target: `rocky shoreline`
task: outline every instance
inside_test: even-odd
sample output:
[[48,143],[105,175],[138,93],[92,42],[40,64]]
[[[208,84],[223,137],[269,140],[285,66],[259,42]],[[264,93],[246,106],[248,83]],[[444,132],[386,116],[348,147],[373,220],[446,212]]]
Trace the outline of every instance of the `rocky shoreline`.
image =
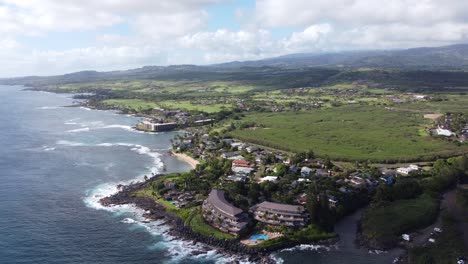
[[[118,185],[119,192],[111,196],[102,198],[99,202],[104,206],[108,207],[117,205],[132,204],[145,211],[143,216],[150,220],[162,220],[164,224],[170,227],[168,234],[183,240],[188,240],[195,244],[201,243],[213,247],[222,252],[228,255],[240,255],[248,258],[251,262],[268,264],[276,262],[270,257],[270,253],[279,250],[296,246],[296,244],[286,244],[273,248],[263,249],[247,247],[238,240],[225,240],[203,235],[196,233],[184,224],[183,220],[171,213],[166,211],[164,206],[156,202],[151,197],[135,196],[134,193],[148,186],[161,175],[155,175],[155,176],[143,182],[134,183],[129,185]],[[321,242],[321,244],[330,245],[336,243],[336,239]],[[194,252],[195,255],[204,253],[206,252]]]

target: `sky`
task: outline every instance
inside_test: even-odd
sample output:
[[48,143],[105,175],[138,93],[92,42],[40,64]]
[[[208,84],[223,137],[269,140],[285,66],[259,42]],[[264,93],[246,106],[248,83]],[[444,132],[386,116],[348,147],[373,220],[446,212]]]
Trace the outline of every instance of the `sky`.
[[8,77],[32,75],[53,75],[85,70],[96,70],[101,71],[122,70],[149,65],[197,64],[201,65],[232,61],[254,60],[295,53],[333,52],[347,50],[380,49],[396,49],[427,46],[438,46],[468,42],[468,1],[463,0],[158,0],[0,0],[0,77]]

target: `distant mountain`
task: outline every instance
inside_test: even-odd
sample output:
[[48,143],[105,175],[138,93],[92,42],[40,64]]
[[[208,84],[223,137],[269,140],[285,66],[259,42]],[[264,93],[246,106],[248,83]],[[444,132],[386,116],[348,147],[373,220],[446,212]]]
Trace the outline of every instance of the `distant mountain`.
[[255,61],[233,62],[204,66],[190,65],[158,66],[147,66],[140,68],[123,71],[100,72],[94,71],[84,71],[57,76],[41,77],[34,76],[15,78],[0,79],[0,84],[18,84],[30,86],[57,85],[69,83],[132,79],[156,79],[181,80],[188,79],[211,80],[259,80],[280,75],[287,75],[296,80],[303,78],[304,74],[317,74],[319,80],[324,79],[321,75],[330,77],[340,71],[367,68],[377,69],[418,71],[423,70],[433,71],[448,70],[463,71],[468,70],[468,43],[448,46],[429,48],[417,48],[402,50],[347,51],[332,53],[308,54],[294,54],[273,58]]
[[232,62],[214,65],[213,66],[224,68],[253,67],[270,66],[293,67],[334,67],[357,68],[385,68],[392,69],[445,70],[468,69],[468,44],[458,44],[455,45],[431,48],[417,48],[402,50],[364,51],[353,51],[319,54],[295,54],[255,61],[236,62]]

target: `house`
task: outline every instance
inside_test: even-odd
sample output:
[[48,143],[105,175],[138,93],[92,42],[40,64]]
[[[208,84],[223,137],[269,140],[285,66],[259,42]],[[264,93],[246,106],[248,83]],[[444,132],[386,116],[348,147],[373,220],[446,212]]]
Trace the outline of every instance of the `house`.
[[380,182],[381,180],[384,184],[389,185],[393,185],[395,182],[395,177],[391,175],[389,176],[384,176],[380,177]]
[[235,175],[230,175],[226,177],[226,181],[239,182],[246,182],[248,178],[248,175],[240,173]]
[[241,147],[245,145],[244,143],[240,142],[233,142],[229,145],[233,148],[243,149]]
[[305,166],[301,168],[301,176],[304,177],[310,177],[311,174],[313,170],[310,168]]
[[440,136],[451,137],[449,136],[454,136],[457,135],[453,132],[447,129],[444,129],[439,126],[435,131],[435,134]]
[[405,175],[409,175],[411,172],[418,171],[421,169],[419,166],[415,165],[412,164],[407,167],[401,167],[396,170],[398,174]]
[[248,146],[250,147],[246,147],[245,150],[249,153],[251,153],[259,151],[259,148],[252,146]]
[[295,165],[291,165],[288,170],[289,173],[293,173],[296,174],[299,170],[299,168]]
[[397,175],[396,171],[394,170],[383,168],[379,168],[378,171],[384,176],[391,176],[396,177]]
[[233,160],[232,163],[232,167],[240,167],[251,168],[255,167],[255,164],[250,163],[250,162],[245,160],[237,159],[238,160]]
[[309,216],[304,207],[300,205],[294,205],[284,204],[269,202],[266,201],[253,206],[250,210],[256,220],[264,223],[278,226],[283,225],[291,227],[296,227],[301,228],[306,226],[309,221]]
[[245,174],[249,175],[250,174],[254,171],[256,170],[254,168],[246,167],[232,167],[231,169],[234,173],[239,174]]
[[202,209],[203,213],[203,217],[206,221],[208,223],[214,227],[224,232],[236,235],[246,227],[248,223],[248,216],[241,210],[243,209],[238,208],[226,201],[225,196],[224,190],[212,189],[207,199],[203,202]]
[[357,176],[350,178],[350,183],[352,187],[358,188],[362,188],[366,186],[366,181],[362,178]]
[[278,178],[277,176],[266,176],[262,178],[260,178],[260,183],[267,182],[277,182]]
[[233,139],[222,139],[220,140],[223,144],[224,143],[228,145],[230,145],[235,142],[234,141]]
[[315,177],[326,177],[330,175],[330,174],[329,170],[323,169],[317,169],[315,173]]
[[230,159],[228,158],[234,157],[239,155],[239,152],[235,151],[236,152],[226,152],[221,154],[221,157],[225,159]]
[[201,126],[205,125],[212,124],[214,120],[212,119],[206,119],[202,120],[199,120],[194,122],[195,125],[197,126]]
[[230,160],[244,160],[245,158],[244,157],[240,155],[237,155],[235,156],[227,158]]

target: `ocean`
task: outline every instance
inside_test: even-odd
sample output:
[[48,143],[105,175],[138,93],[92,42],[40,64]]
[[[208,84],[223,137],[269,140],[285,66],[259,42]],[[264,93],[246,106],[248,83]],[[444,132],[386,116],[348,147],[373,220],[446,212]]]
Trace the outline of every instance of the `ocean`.
[[[170,140],[177,132],[161,133],[141,133],[130,128],[139,121],[136,117],[120,115],[113,111],[100,111],[77,107],[66,107],[75,103],[70,95],[26,91],[20,86],[0,86],[0,263],[224,263],[234,260],[243,260],[241,256],[225,256],[213,249],[179,240],[166,234],[167,227],[158,222],[142,223],[141,211],[131,206],[104,208],[98,204],[99,199],[116,191],[116,185],[141,180],[152,173],[183,172],[190,169],[190,165],[166,154],[170,148]],[[390,263],[399,252],[371,254],[365,250],[357,249],[352,242],[355,229],[355,221],[345,221],[336,228],[343,239],[337,246],[328,248],[309,245],[303,245],[274,254],[274,258],[280,263]],[[192,252],[205,251],[201,254]]]

